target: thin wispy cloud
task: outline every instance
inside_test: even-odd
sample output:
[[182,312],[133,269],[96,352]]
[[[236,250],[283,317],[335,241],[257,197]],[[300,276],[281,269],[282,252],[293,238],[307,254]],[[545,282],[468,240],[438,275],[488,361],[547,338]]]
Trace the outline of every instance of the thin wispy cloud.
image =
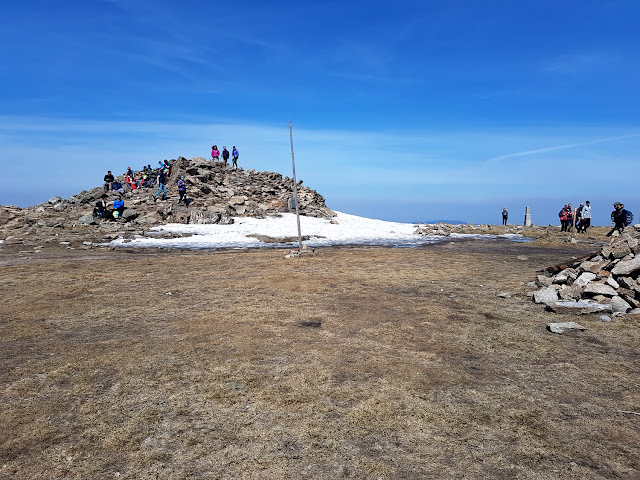
[[640,137],[640,133],[633,134],[623,135],[596,139],[588,141],[558,145],[531,150],[524,151],[501,155],[491,158],[487,161],[493,163],[512,158],[528,156],[557,151],[571,149],[604,143],[614,142],[616,141]]

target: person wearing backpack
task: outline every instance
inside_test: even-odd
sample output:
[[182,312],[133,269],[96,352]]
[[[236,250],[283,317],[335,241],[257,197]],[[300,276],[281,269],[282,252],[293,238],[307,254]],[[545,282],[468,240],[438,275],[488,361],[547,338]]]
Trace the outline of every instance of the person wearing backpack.
[[633,221],[633,214],[625,209],[623,204],[619,202],[615,202],[613,205],[615,210],[612,213],[612,221],[614,225],[610,232],[607,233],[606,237],[612,236],[615,238],[623,233],[626,226],[630,225]]

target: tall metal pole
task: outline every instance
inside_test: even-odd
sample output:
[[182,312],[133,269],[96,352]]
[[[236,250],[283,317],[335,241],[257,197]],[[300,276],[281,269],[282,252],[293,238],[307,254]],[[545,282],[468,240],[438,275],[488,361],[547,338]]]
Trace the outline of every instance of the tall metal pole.
[[302,241],[300,221],[299,212],[299,207],[297,186],[297,182],[295,170],[294,151],[293,147],[292,130],[291,120],[289,123],[290,129],[291,153],[292,157],[293,177],[293,186],[295,206],[297,222],[299,250],[302,254]]

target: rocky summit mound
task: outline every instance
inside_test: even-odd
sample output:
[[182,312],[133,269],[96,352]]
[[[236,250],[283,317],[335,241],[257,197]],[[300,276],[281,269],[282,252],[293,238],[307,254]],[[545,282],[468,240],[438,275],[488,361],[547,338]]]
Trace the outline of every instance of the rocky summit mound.
[[[167,199],[154,201],[152,196],[156,191],[155,187],[131,189],[124,181],[124,176],[117,177],[125,190],[123,197],[127,208],[122,217],[116,220],[102,220],[92,215],[94,205],[105,192],[101,186],[81,192],[67,199],[55,197],[39,205],[26,208],[10,206],[0,206],[0,238],[4,239],[3,245],[20,244],[27,246],[50,242],[69,244],[99,241],[142,234],[150,227],[172,222],[181,223],[233,223],[233,216],[265,217],[295,210],[293,200],[293,179],[274,172],[234,169],[222,162],[210,161],[200,157],[189,159],[181,157],[172,161],[171,173],[167,181],[168,191]],[[336,214],[326,206],[323,196],[298,181],[299,210],[301,215],[317,217],[331,217]],[[187,186],[188,206],[178,204],[177,180],[183,175]],[[109,191],[106,199],[109,207],[119,194]]]

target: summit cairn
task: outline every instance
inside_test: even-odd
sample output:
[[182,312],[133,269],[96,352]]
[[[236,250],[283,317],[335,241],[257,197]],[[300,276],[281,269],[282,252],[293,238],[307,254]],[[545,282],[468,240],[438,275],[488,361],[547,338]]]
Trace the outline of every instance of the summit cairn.
[[602,247],[600,251],[547,268],[539,273],[532,284],[539,288],[531,294],[534,302],[546,305],[547,309],[559,313],[574,313],[578,314],[593,313],[611,313],[615,316],[633,315],[640,317],[640,245],[638,232],[629,229],[609,245]]
[[[122,195],[126,209],[117,220],[105,220],[92,214],[94,207],[104,194],[109,207],[118,196],[117,192],[103,190],[102,186],[83,191],[68,198],[54,197],[41,204],[25,208],[10,206],[0,206],[0,248],[11,246],[42,246],[52,242],[73,247],[85,248],[89,244],[107,241],[117,238],[132,238],[144,234],[152,227],[168,223],[211,224],[233,224],[233,217],[249,217],[264,218],[292,211],[293,179],[275,172],[237,169],[221,162],[209,161],[201,157],[189,159],[179,157],[171,161],[171,170],[167,180],[168,194],[166,200],[154,200],[152,196],[158,187],[139,187],[134,189],[126,183],[124,174],[115,178],[122,185],[123,191]],[[303,186],[301,180],[297,184],[300,214],[313,217],[330,218],[337,214],[326,206],[324,197],[311,188]],[[187,187],[188,205],[178,204],[177,182],[183,176]],[[136,170],[134,178],[139,179],[142,173]]]

